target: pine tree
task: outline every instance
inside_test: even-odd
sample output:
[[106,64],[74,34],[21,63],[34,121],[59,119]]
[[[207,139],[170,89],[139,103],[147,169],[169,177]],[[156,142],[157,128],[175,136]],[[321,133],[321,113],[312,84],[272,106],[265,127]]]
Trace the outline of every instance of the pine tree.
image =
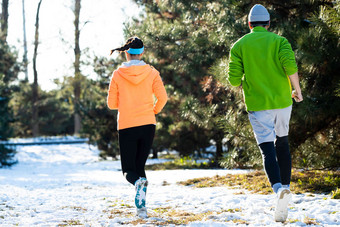
[[[16,57],[11,51],[6,42],[0,39],[0,141],[6,141],[12,134],[12,130],[10,124],[13,120],[12,112],[8,105],[9,101],[10,101],[13,88],[10,83],[16,79],[19,68],[16,62]],[[9,166],[16,162],[12,160],[15,154],[15,150],[4,145],[0,143],[0,167]]]
[[292,135],[294,144],[296,146],[295,161],[299,167],[318,168],[338,168],[340,156],[340,118],[339,114],[340,110],[340,99],[338,91],[340,83],[339,71],[340,69],[340,45],[339,41],[340,27],[340,1],[336,1],[331,4],[322,4],[308,19],[308,26],[303,30],[297,40],[298,56],[305,96],[303,103],[296,108],[293,113]]
[[[184,134],[185,138],[180,137],[172,147],[187,155],[209,146],[209,141],[214,140],[217,150],[215,160],[219,160],[222,156],[222,141],[226,133],[221,126],[224,108],[218,102],[217,92],[213,96],[210,90],[220,90],[216,85],[216,80],[207,86],[206,82],[215,79],[209,74],[209,69],[217,59],[227,55],[230,45],[230,40],[234,40],[242,33],[243,27],[238,23],[233,23],[235,19],[235,3],[231,1],[158,1],[154,2],[143,1],[147,16],[140,21],[136,21],[133,25],[129,25],[126,30],[127,36],[137,35],[142,38],[146,46],[146,60],[156,67],[160,72],[169,92],[174,91],[164,111],[168,117],[159,119],[161,125],[166,125],[167,128],[162,127],[162,131],[169,131],[169,140]],[[223,32],[227,30],[236,32],[230,33]],[[158,143],[166,143],[166,139]],[[167,123],[162,121],[167,118]],[[188,144],[193,144],[189,149]],[[174,108],[169,111],[168,107]],[[211,112],[212,108],[215,112]]]
[[116,112],[108,109],[106,101],[107,91],[112,73],[113,69],[117,67],[121,60],[114,61],[103,58],[96,57],[93,64],[98,77],[97,81],[87,79],[83,81],[82,87],[84,88],[79,104],[79,108],[82,119],[82,127],[81,134],[90,139],[90,143],[96,144],[101,151],[100,155],[102,158],[111,157],[116,158],[119,153],[118,142],[117,121]]

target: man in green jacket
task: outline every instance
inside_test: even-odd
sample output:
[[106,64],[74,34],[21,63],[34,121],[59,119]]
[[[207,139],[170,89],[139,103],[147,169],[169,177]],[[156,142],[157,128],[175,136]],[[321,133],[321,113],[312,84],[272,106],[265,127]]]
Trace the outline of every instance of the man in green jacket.
[[[266,8],[259,4],[257,4],[251,9],[248,17],[250,32],[238,40],[233,46],[230,52],[228,75],[228,80],[232,86],[242,86],[244,94],[244,98],[250,120],[257,142],[262,154],[264,168],[274,192],[277,193],[277,200],[275,212],[275,221],[285,222],[288,214],[287,208],[291,195],[289,188],[291,175],[291,157],[288,142],[288,137],[289,123],[292,107],[292,96],[297,103],[303,100],[301,92],[294,53],[289,42],[285,38],[273,33],[267,31],[270,24],[270,16]],[[292,93],[291,83],[296,90]]]

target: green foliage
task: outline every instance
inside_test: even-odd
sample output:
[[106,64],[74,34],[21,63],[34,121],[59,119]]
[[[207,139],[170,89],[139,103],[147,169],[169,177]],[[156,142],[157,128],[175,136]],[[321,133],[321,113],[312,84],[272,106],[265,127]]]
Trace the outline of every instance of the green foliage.
[[[71,100],[70,96],[62,85],[60,90],[53,90],[48,92],[44,91],[39,88],[39,97],[38,101],[39,115],[39,126],[41,135],[49,136],[58,135],[64,135],[71,134],[73,130],[72,108],[70,104]],[[32,136],[32,126],[31,128],[32,120],[32,104],[30,100],[32,100],[32,88],[27,82],[21,82],[16,90],[10,103],[11,108],[13,111],[15,120],[12,124],[15,137],[27,137]]]
[[[180,141],[177,146],[172,146],[186,151],[185,155],[189,154],[204,147],[191,148],[196,144],[195,135],[197,130],[206,137],[206,141],[214,141],[219,145],[224,138],[228,147],[228,153],[223,154],[222,165],[229,168],[238,167],[256,167],[261,165],[261,157],[255,142],[242,99],[240,89],[231,88],[226,82],[227,58],[232,44],[243,35],[249,32],[247,24],[247,16],[254,2],[225,0],[221,1],[180,1],[135,1],[145,7],[145,14],[138,20],[126,25],[126,36],[137,35],[144,40],[146,47],[145,59],[160,70],[164,83],[170,85],[176,91],[170,94],[169,104],[178,111],[168,111],[160,121],[167,118],[167,126],[165,132],[173,129],[169,135],[181,139],[189,133],[193,135],[192,144],[187,140],[182,146]],[[339,23],[338,2],[320,1],[287,1],[283,2],[267,1],[263,3],[268,9],[271,15],[271,26],[270,30],[286,37],[291,43],[297,55],[305,101],[295,107],[292,115],[290,140],[294,160],[301,160],[300,154],[306,155],[308,151],[306,147],[312,138],[321,133],[329,135],[325,144],[313,144],[313,153],[319,153],[331,158],[333,153],[338,153],[337,142],[338,134],[333,131],[339,111],[339,81],[337,76],[339,69],[338,27]],[[322,166],[327,167],[335,167],[333,162],[326,158]],[[320,163],[316,163],[313,167],[321,167]],[[183,118],[178,118],[178,113]],[[298,161],[294,165],[300,165]]]
[[[234,16],[238,13],[236,1],[159,1],[155,2],[143,1],[136,2],[145,6],[146,15],[140,20],[126,26],[126,36],[136,35],[143,39],[146,48],[145,59],[159,70],[164,81],[174,92],[170,91],[168,105],[174,108],[168,112],[167,106],[164,112],[167,117],[157,119],[161,125],[166,125],[166,130],[171,137],[166,139],[175,141],[175,143],[168,143],[163,138],[162,142],[171,146],[169,148],[178,150],[184,156],[199,152],[209,146],[211,141],[216,144],[216,162],[223,156],[222,141],[226,133],[222,123],[224,118],[225,108],[218,96],[223,93],[220,84],[209,74],[209,69],[217,59],[227,55],[230,45],[230,40],[235,40],[245,31],[239,20],[236,24]],[[224,31],[234,31],[228,33]],[[163,123],[164,118],[167,122]]]
[[[181,101],[175,106],[181,113],[182,119],[172,116],[174,126],[179,134],[188,127],[181,128],[177,125],[197,125],[189,130],[195,135],[195,130],[199,130],[211,140],[216,140],[216,135],[227,139],[228,151],[221,163],[224,167],[256,167],[261,165],[261,157],[252,134],[252,130],[245,112],[240,89],[231,88],[226,82],[227,56],[232,44],[243,35],[249,32],[247,25],[247,14],[254,3],[250,1],[225,1],[136,1],[145,7],[146,13],[142,20],[127,26],[126,35],[138,35],[144,40],[151,53],[146,53],[147,60],[159,68],[166,84],[171,84],[181,97]],[[339,157],[339,136],[338,132],[339,124],[338,115],[340,106],[339,101],[339,79],[338,75],[339,67],[339,1],[311,1],[287,2],[267,1],[263,4],[269,9],[271,16],[271,26],[270,30],[286,37],[291,43],[297,54],[303,92],[305,98],[304,102],[295,105],[292,115],[290,141],[295,166],[318,168],[337,168],[338,164],[335,157]],[[185,148],[190,154],[192,150]],[[302,164],[300,160],[305,160]]]
[[332,199],[340,199],[340,189],[338,188],[335,189],[337,190],[332,191]]
[[116,111],[109,110],[106,103],[107,92],[113,68],[119,63],[107,60],[103,58],[94,58],[95,71],[98,76],[98,80],[83,80],[83,91],[80,102],[80,112],[82,119],[82,123],[83,127],[81,133],[82,135],[87,137],[90,139],[90,143],[96,144],[101,151],[100,156],[104,158],[108,156],[115,158],[119,154],[118,139]]
[[[105,97],[107,93],[107,88],[101,90],[96,81],[88,81],[89,83],[84,92],[80,105],[81,114],[82,118],[83,126],[81,133],[85,136],[89,138],[91,143],[95,143],[102,152],[101,156],[105,158],[106,156],[115,157],[119,154],[118,143],[117,120],[115,111],[110,111],[107,106]],[[91,86],[91,89],[88,88]]]
[[0,144],[0,168],[4,167],[8,167],[12,165],[17,163],[16,159],[15,161],[14,158],[16,152],[14,148],[6,146],[2,144]]
[[[16,80],[19,67],[16,61],[16,56],[10,48],[4,41],[0,39],[0,141],[5,141],[12,136],[13,131],[9,123],[13,121],[13,112],[9,107],[9,103],[12,96],[13,88],[11,82]],[[0,168],[4,166],[9,166],[15,163],[13,159],[16,150],[0,144]]]
[[313,168],[324,169],[329,168],[338,169],[339,165],[340,155],[339,146],[340,148],[340,117],[333,122],[330,122],[326,128],[319,131],[309,138],[302,144],[297,148],[297,152],[295,156],[294,162],[296,166],[304,168]]
[[340,54],[339,41],[340,19],[339,12],[340,2],[336,1],[332,4],[324,4],[310,16],[311,23],[305,28],[298,33],[297,42],[297,54],[303,88],[304,100],[301,104],[297,105],[293,111],[291,126],[291,135],[290,139],[293,147],[295,164],[298,167],[323,168],[338,168],[339,164],[340,150],[339,134],[340,122],[339,114],[340,110],[340,99],[338,93],[339,86]]
[[146,170],[165,170],[184,169],[206,169],[210,168],[215,167],[214,162],[214,161],[209,162],[209,161],[198,162],[190,157],[180,157],[182,158],[177,158],[171,161],[166,162],[158,164],[147,165],[146,168]]
[[319,193],[323,192],[330,193],[334,190],[336,190],[340,184],[340,173],[337,171],[319,171],[315,170],[317,171],[294,171],[292,175],[292,187],[295,188],[295,192],[298,193],[303,193],[308,192]]
[[220,101],[219,105],[223,106],[223,112],[222,127],[225,131],[225,138],[227,141],[228,151],[220,162],[222,167],[229,168],[256,168],[262,164],[262,159],[255,140],[251,126],[248,119],[248,115],[245,109],[245,105],[243,100],[241,87],[236,88],[229,85],[226,79],[228,64],[228,58],[222,58],[215,63],[210,69],[210,72],[216,80],[220,82],[221,86],[223,86],[223,91],[218,94]]
[[204,131],[202,131],[195,125],[189,123],[191,122],[186,122],[182,121],[175,124],[170,127],[171,135],[171,139],[175,141],[171,144],[171,148],[172,148],[177,151],[180,152],[181,156],[186,156],[190,155],[194,153],[194,151],[199,151],[204,148],[209,146],[209,141],[207,137],[204,133]]

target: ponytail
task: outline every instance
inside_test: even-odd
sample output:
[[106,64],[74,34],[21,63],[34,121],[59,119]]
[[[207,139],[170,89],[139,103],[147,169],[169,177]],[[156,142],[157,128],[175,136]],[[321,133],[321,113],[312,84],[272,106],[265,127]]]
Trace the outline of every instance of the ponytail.
[[132,37],[130,38],[126,41],[125,45],[119,48],[113,49],[111,50],[110,55],[112,55],[114,51],[117,51],[122,52],[130,49],[131,48],[143,48],[144,46],[142,40],[137,37]]

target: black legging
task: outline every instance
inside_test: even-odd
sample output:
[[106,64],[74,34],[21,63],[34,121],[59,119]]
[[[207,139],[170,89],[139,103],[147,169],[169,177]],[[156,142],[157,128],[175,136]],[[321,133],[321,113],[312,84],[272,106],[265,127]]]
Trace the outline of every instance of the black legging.
[[289,185],[291,178],[291,170],[292,164],[288,141],[288,136],[280,137],[277,136],[275,144],[272,142],[267,142],[259,144],[260,149],[263,157],[263,163],[265,171],[268,177],[269,181],[272,186],[277,183],[281,183],[284,185]]
[[119,130],[119,138],[120,154],[122,169],[122,171],[127,181],[134,185],[136,181],[141,177],[146,177],[145,170],[145,164],[149,154],[152,145],[155,132],[155,125],[146,125],[142,126],[135,127]]

